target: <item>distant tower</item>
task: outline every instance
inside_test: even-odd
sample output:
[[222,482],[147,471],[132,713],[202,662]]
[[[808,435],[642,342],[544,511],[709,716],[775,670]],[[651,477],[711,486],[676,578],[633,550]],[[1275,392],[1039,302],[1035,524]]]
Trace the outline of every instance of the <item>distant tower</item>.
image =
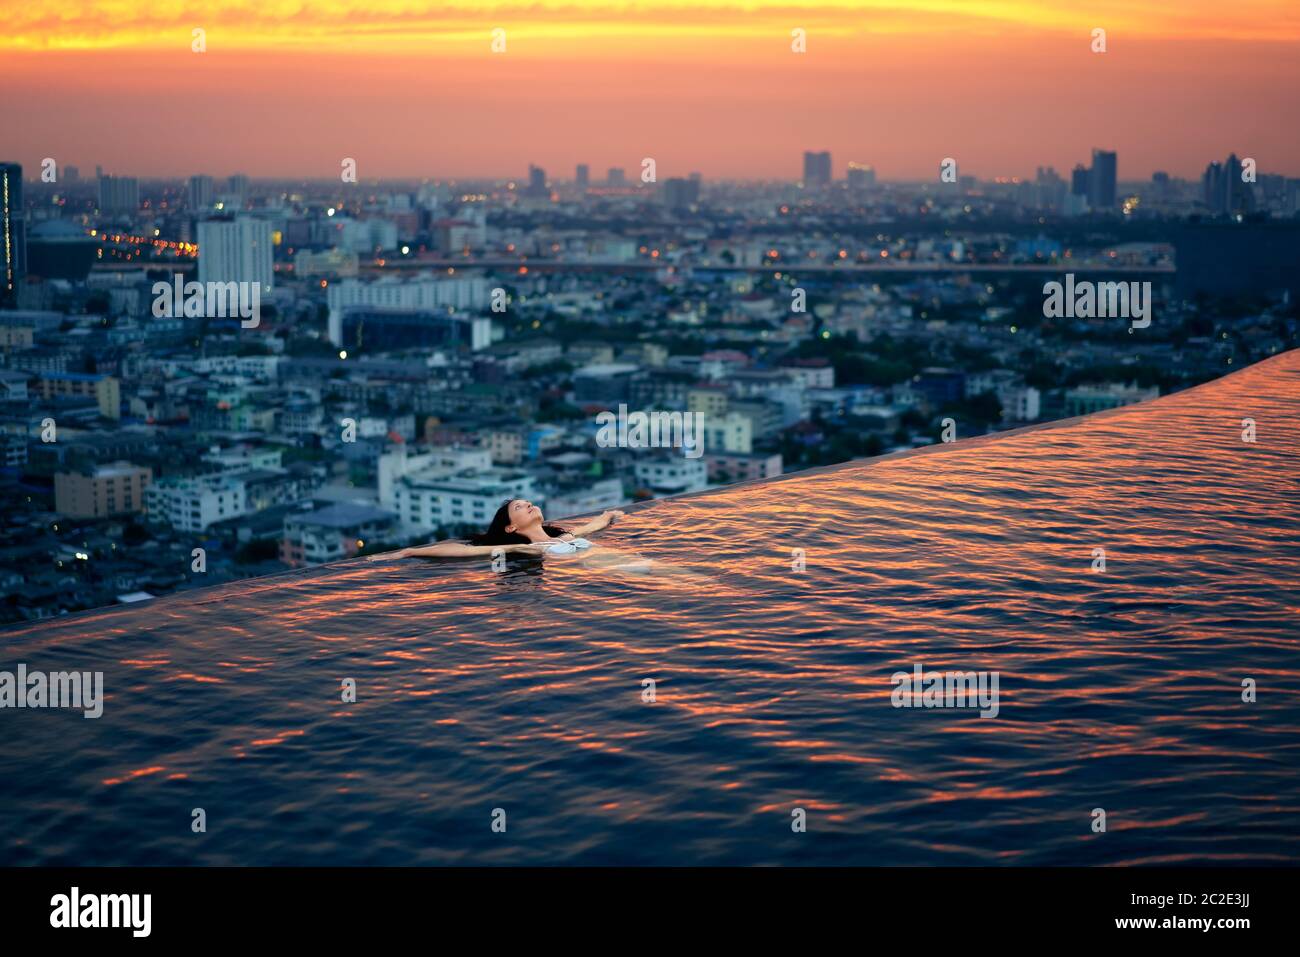
[[876,185],[876,175],[873,167],[855,162],[850,162],[847,168],[846,178],[848,187],[855,192],[869,189]]
[[215,182],[213,177],[205,175],[195,175],[190,178],[189,185],[189,205],[192,210],[211,210],[215,201]]
[[1071,194],[1077,196],[1087,197],[1090,177],[1090,172],[1088,168],[1081,164],[1077,164],[1074,168],[1071,175]]
[[546,174],[544,169],[530,164],[529,169],[529,183],[526,191],[529,196],[541,198],[549,195],[549,191],[546,184]]
[[131,177],[120,177],[109,175],[99,175],[99,209],[103,212],[137,212],[140,204],[138,179]]
[[1094,149],[1092,153],[1092,164],[1089,175],[1088,194],[1089,205],[1095,210],[1112,210],[1117,204],[1117,156],[1116,152]]
[[1065,209],[1066,199],[1066,185],[1063,179],[1058,175],[1053,167],[1038,167],[1036,171],[1035,184],[1035,208],[1059,211]]
[[1221,214],[1226,211],[1223,186],[1224,177],[1222,164],[1213,161],[1208,164],[1202,178],[1202,200],[1206,207],[1216,214]]
[[242,216],[235,218],[205,220],[198,224],[199,267],[199,282],[259,282],[264,292],[273,287],[273,254],[271,228],[269,222],[250,216]]
[[680,210],[685,209],[697,203],[699,199],[701,179],[699,174],[692,174],[691,179],[679,178],[671,178],[665,181],[662,196],[665,203],[670,209]]
[[608,186],[615,187],[621,187],[626,185],[625,169],[621,168],[609,168],[606,181]]
[[828,186],[832,179],[832,166],[831,155],[829,151],[814,152],[805,151],[803,161],[803,181],[805,186],[810,188]]
[[1226,212],[1232,216],[1246,211],[1247,206],[1245,185],[1242,181],[1242,164],[1234,152],[1229,156],[1224,165],[1224,173],[1225,177],[1224,188],[1226,204]]
[[1204,204],[1216,215],[1237,215],[1254,211],[1254,196],[1248,184],[1242,182],[1242,164],[1234,152],[1222,164],[1215,162],[1209,164],[1202,179]]
[[14,163],[0,163],[0,264],[3,268],[0,278],[0,300],[11,305],[16,303],[19,287],[26,273],[26,246],[22,172],[21,165]]
[[1171,196],[1171,181],[1168,173],[1163,171],[1155,171],[1152,176],[1152,191],[1154,199],[1159,202],[1163,202],[1169,200]]
[[247,203],[251,182],[247,175],[237,173],[228,178],[228,191],[234,197],[237,207],[242,209]]
[[585,189],[588,187],[590,179],[590,172],[588,164],[578,164],[576,168],[575,182],[578,188]]

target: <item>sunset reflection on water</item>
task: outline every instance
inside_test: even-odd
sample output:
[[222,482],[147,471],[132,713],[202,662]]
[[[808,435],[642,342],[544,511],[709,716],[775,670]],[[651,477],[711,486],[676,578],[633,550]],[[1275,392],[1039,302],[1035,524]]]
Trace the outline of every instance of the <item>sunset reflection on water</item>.
[[[0,712],[0,864],[814,863],[1081,864],[1294,862],[1300,854],[1300,626],[1300,353],[1290,353],[1191,391],[1090,418],[647,505],[594,540],[653,560],[650,573],[620,573],[579,562],[523,559],[497,575],[486,561],[341,563],[6,631],[0,668],[103,670],[106,700],[100,720],[57,711]],[[892,673],[924,669],[1000,672],[1000,714],[986,721],[974,710],[891,708]],[[190,832],[191,809],[206,810],[208,834]],[[808,833],[791,832],[793,808],[807,811]],[[356,679],[357,702],[340,701],[342,679]],[[505,835],[488,827],[496,807],[509,815]],[[1107,833],[1091,831],[1093,808],[1106,809]],[[1245,417],[1257,421],[1258,441],[1241,441]],[[1258,683],[1258,701],[1242,702],[1244,678]],[[645,678],[655,679],[655,702],[642,701]]]

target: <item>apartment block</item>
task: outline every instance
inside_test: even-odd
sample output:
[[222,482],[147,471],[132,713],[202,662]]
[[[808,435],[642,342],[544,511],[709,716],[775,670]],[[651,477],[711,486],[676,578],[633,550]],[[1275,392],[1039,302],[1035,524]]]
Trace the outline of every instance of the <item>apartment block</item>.
[[76,518],[103,518],[116,515],[138,513],[144,509],[146,491],[152,479],[152,470],[126,461],[118,461],[97,466],[86,472],[56,472],[54,478],[56,512],[66,516]]
[[63,397],[91,398],[95,400],[102,416],[112,419],[120,419],[120,393],[119,382],[115,377],[99,374],[45,371],[38,374],[34,381],[35,391],[44,399]]

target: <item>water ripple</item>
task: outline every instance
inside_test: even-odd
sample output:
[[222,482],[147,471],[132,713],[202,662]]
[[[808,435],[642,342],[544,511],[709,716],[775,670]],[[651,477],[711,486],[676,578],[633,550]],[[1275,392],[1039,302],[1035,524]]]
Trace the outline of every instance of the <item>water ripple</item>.
[[[1195,390],[1080,420],[651,504],[597,538],[600,548],[652,558],[650,572],[600,567],[601,562],[525,559],[496,575],[485,562],[342,563],[7,631],[0,668],[103,670],[108,701],[98,721],[65,711],[0,711],[0,864],[459,864],[543,863],[1062,864],[1294,863],[1300,855],[1300,660],[1297,656],[1300,562],[1300,353],[1289,353]],[[891,707],[891,673],[927,669],[999,672],[999,712]],[[791,832],[791,809],[807,811],[808,833]],[[191,809],[206,810],[208,833],[191,832]],[[490,830],[493,808],[506,809],[507,833]],[[356,679],[357,702],[341,701],[342,679]],[[1258,442],[1241,441],[1245,417],[1257,421]],[[1242,679],[1258,683],[1258,701],[1242,702]],[[1092,832],[1093,808],[1106,809],[1107,831]],[[643,702],[643,679],[655,679],[655,703]]]

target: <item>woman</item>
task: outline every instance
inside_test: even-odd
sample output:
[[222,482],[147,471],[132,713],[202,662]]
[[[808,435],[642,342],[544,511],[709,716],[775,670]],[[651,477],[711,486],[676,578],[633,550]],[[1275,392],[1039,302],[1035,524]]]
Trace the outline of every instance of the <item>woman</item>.
[[614,519],[624,517],[624,511],[611,510],[569,531],[558,526],[545,524],[542,510],[525,499],[512,499],[500,507],[486,532],[471,537],[468,542],[451,541],[401,550],[381,557],[403,558],[410,557],[472,557],[497,553],[570,554],[591,548],[593,544],[581,536],[606,528]]

